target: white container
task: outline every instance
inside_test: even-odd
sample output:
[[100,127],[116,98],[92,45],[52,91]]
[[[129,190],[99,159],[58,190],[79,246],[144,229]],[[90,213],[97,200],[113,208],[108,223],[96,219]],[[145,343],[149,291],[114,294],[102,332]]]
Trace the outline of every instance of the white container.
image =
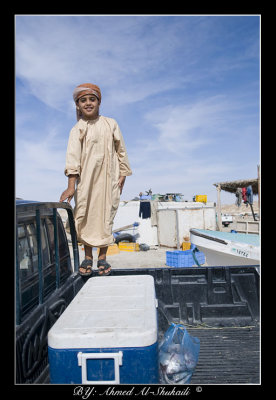
[[139,221],[139,226],[134,229],[130,228],[122,232],[133,234],[138,234],[136,241],[138,244],[145,243],[150,246],[159,245],[170,247],[180,247],[185,237],[189,237],[191,228],[207,229],[216,230],[216,208],[214,202],[200,203],[199,202],[173,201],[162,202],[158,201],[151,201],[151,210],[152,214],[151,218],[144,219],[139,216],[140,201],[129,201],[127,202],[121,201],[114,220],[114,224],[113,228],[116,229]]
[[[48,347],[51,383],[115,384],[122,383],[158,383],[158,356],[157,333],[157,301],[155,295],[154,280],[151,275],[93,277],[89,279],[53,326],[48,333]],[[112,359],[109,365],[105,359]],[[91,360],[95,360],[98,364],[93,364]],[[86,361],[90,360],[90,364]]]
[[207,203],[207,204],[195,202],[191,204],[189,202],[185,208],[157,209],[158,227],[158,244],[163,246],[172,247],[176,247],[180,250],[181,245],[186,238],[190,238],[190,228],[209,229],[216,230],[216,215],[213,203]]

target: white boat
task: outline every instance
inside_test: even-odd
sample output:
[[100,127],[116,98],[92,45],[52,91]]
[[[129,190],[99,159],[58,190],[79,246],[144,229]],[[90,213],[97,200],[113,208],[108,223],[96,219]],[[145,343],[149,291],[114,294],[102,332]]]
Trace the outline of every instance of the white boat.
[[260,240],[258,234],[253,234],[225,232],[199,229],[190,229],[190,240],[197,248],[205,254],[207,266],[225,266],[248,265],[260,265]]

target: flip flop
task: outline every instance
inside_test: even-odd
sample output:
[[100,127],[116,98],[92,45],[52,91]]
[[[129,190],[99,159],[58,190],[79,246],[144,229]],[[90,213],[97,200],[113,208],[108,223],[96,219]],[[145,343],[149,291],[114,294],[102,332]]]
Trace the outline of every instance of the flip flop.
[[[92,267],[93,263],[92,260],[88,259],[84,259],[79,267],[79,271],[78,271],[81,276],[88,276],[92,275]],[[86,270],[86,272],[81,272],[80,269],[81,268]]]
[[[111,265],[107,262],[105,261],[107,260],[98,260],[97,264],[98,270],[99,268],[99,276],[106,276],[110,275],[111,271]],[[109,269],[110,269],[108,272],[104,272]],[[103,273],[100,274],[100,272],[101,272]],[[104,267],[102,268],[99,267]]]

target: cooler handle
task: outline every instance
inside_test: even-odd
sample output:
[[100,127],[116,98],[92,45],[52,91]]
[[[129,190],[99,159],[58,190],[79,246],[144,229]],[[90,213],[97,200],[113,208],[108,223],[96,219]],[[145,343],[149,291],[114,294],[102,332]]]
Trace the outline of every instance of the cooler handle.
[[[121,350],[117,353],[84,353],[80,352],[77,354],[78,360],[78,365],[81,366],[82,378],[82,384],[110,384],[120,384],[120,375],[119,368],[122,364],[122,358],[123,354]],[[114,360],[115,380],[111,381],[91,381],[87,380],[87,359],[107,359],[109,358],[113,358]]]

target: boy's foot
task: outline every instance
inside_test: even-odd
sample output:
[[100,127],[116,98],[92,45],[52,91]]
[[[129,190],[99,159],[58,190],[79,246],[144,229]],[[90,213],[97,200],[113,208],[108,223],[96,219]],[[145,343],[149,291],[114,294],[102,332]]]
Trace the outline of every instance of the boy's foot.
[[110,275],[111,271],[111,265],[104,259],[99,259],[97,263],[97,266],[99,270],[99,276],[105,276]]
[[88,276],[92,275],[92,272],[93,260],[89,259],[84,259],[79,267],[79,274],[83,276]]

